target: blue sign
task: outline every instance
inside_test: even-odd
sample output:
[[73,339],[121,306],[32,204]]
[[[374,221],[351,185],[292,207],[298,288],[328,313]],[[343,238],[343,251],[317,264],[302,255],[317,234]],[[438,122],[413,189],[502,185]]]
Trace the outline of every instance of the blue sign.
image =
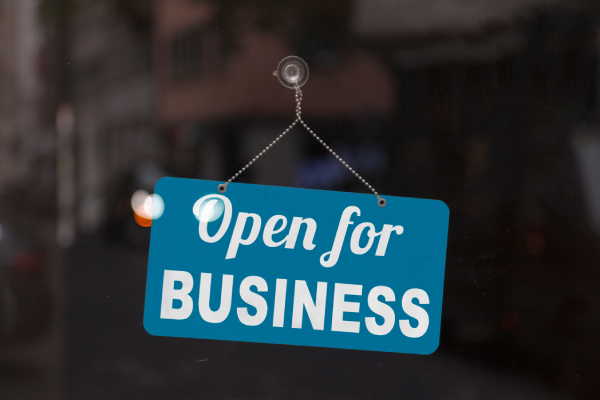
[[439,343],[449,211],[442,201],[386,196],[387,205],[380,208],[374,195],[231,183],[224,194],[218,194],[218,182],[172,178],[162,178],[154,189],[164,200],[164,214],[152,223],[144,318],[144,327],[151,335],[297,345],[405,353],[429,354],[436,350]]

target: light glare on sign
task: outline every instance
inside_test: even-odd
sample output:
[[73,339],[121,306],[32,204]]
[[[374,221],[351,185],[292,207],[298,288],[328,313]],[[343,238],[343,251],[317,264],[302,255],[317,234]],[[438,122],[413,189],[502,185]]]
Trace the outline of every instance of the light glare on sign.
[[193,214],[199,222],[211,222],[215,221],[220,218],[223,213],[224,209],[224,202],[217,199],[211,199],[207,200],[199,199],[194,203],[193,210]]

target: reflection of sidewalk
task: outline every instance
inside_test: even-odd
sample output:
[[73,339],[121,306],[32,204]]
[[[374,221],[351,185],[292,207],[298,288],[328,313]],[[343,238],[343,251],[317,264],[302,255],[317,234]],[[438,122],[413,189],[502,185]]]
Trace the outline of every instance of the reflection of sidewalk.
[[2,348],[0,359],[0,399],[18,399],[55,400],[64,399],[61,394],[62,384],[62,367],[61,340],[58,329],[53,328],[50,333],[36,342],[13,346],[9,348]]
[[64,303],[61,276],[61,270],[57,261],[57,256],[47,256],[50,287],[53,298],[53,308],[52,323],[48,331],[42,336],[34,340],[23,343],[0,345],[0,399],[13,399],[58,400],[64,398],[64,343],[63,339],[64,331],[64,315],[59,305]]
[[[467,400],[472,399],[509,399],[513,400],[524,399],[530,400],[535,399],[545,400],[558,399],[566,399],[571,397],[554,394],[532,382],[512,377],[499,375],[493,371],[487,370],[470,364],[465,360],[460,360],[439,351],[429,356],[416,358],[406,363],[398,373],[407,386],[406,398],[445,399]],[[399,383],[400,388],[403,383]]]
[[147,250],[108,245],[96,239],[79,240],[70,252],[66,277],[68,305],[67,332],[67,388],[70,399],[183,399],[209,398],[216,399],[489,399],[564,399],[529,381],[513,376],[505,376],[450,353],[452,349],[441,349],[429,356],[422,356],[290,346],[158,337],[147,334],[142,326],[147,260]]
[[[107,244],[102,240],[95,238],[80,238],[69,251],[66,273],[67,317],[66,327],[67,353],[67,391],[71,399],[131,399],[138,390],[142,390],[145,384],[155,384],[144,379],[144,358],[154,351],[148,342],[150,338],[144,330],[142,324],[147,258],[147,249],[128,246]],[[141,363],[139,370],[134,367]]]

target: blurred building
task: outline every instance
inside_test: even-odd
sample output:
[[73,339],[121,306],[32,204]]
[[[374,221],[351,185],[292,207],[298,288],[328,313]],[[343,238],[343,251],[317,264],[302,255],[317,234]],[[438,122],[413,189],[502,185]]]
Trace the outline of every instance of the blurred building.
[[[222,3],[186,0],[160,0],[155,2],[154,62],[157,91],[159,123],[168,136],[171,152],[171,171],[182,176],[200,176],[207,179],[226,180],[240,166],[256,155],[295,119],[294,92],[283,87],[272,74],[281,59],[299,51],[283,27],[285,17],[266,29],[259,22],[260,13],[254,6],[232,8],[226,31],[218,26],[224,7]],[[383,118],[390,115],[396,101],[393,80],[386,66],[370,53],[357,47],[324,54],[330,61],[311,64],[309,83],[304,87],[303,118],[322,124],[343,120],[352,123],[366,117]],[[306,133],[298,127],[248,172],[258,184],[290,185],[294,183],[305,146]],[[226,32],[232,24],[239,24],[234,37]],[[327,139],[327,133],[316,131]]]
[[159,162],[163,155],[162,146],[154,125],[155,99],[151,71],[151,39],[150,2],[106,2],[84,1],[79,3],[72,14],[67,46],[69,62],[70,101],[74,105],[76,126],[77,214],[78,226],[82,233],[94,233],[110,217],[115,216],[119,195],[131,196],[131,192],[121,194],[119,188],[127,178],[146,165]]
[[53,204],[54,175],[53,160],[54,140],[53,133],[45,123],[43,103],[44,96],[43,63],[44,42],[42,26],[39,17],[39,0],[1,0],[0,5],[0,88],[0,164],[0,194],[11,188],[11,193],[18,191],[22,194],[31,186],[37,187],[37,195],[28,195],[28,204],[41,206]]

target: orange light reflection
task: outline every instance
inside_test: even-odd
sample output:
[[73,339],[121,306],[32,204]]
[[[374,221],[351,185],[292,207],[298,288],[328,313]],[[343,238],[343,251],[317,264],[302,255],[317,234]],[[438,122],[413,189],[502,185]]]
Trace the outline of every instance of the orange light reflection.
[[152,223],[152,219],[145,218],[141,216],[137,213],[134,213],[134,218],[137,224],[143,227],[150,227]]

